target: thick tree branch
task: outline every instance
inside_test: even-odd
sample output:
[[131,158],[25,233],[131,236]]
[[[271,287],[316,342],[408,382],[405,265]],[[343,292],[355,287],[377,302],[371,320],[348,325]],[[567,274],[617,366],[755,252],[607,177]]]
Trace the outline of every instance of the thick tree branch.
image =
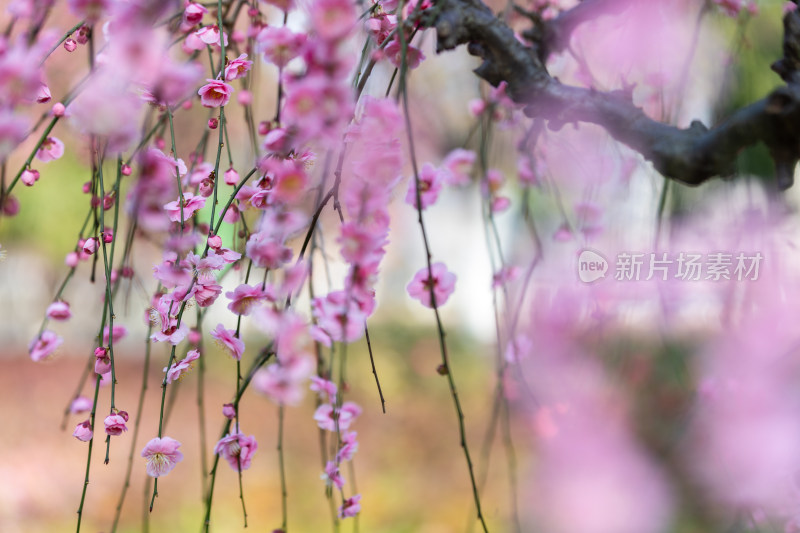
[[587,122],[602,126],[616,139],[642,154],[665,177],[690,185],[697,185],[717,176],[732,174],[737,151],[762,141],[766,144],[775,162],[778,186],[782,189],[792,186],[794,168],[800,156],[800,12],[791,12],[784,17],[784,58],[774,63],[773,68],[787,83],[762,100],[743,108],[712,129],[695,120],[689,128],[682,129],[654,121],[632,103],[631,93],[624,91],[603,92],[565,85],[550,76],[546,69],[545,62],[548,51],[562,47],[573,29],[590,16],[614,12],[628,0],[588,0],[555,20],[557,31],[550,30],[549,37],[558,39],[547,44],[548,32],[529,46],[519,41],[510,28],[479,0],[438,0],[430,25],[437,29],[437,51],[449,50],[466,43],[470,53],[484,60],[474,73],[495,86],[504,81],[508,84],[507,93],[516,102],[524,105],[526,116],[545,118],[552,130],[571,122]]

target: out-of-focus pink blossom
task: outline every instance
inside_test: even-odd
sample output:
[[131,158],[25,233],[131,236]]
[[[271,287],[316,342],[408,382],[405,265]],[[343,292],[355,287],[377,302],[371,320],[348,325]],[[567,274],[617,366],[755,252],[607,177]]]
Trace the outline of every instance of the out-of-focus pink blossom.
[[67,302],[63,301],[57,301],[50,304],[47,309],[46,314],[48,318],[53,320],[60,321],[64,321],[68,320],[71,316],[70,306]]
[[445,304],[454,290],[456,279],[456,275],[448,271],[444,263],[438,262],[431,265],[430,274],[427,267],[420,269],[409,284],[406,289],[409,295],[422,303],[425,307],[433,307],[431,300],[431,288],[435,299],[436,307],[440,307]]
[[106,326],[103,331],[103,344],[106,345],[113,341],[114,344],[118,343],[127,336],[128,330],[124,325],[120,324],[114,324],[113,329],[113,334],[110,336],[113,338],[109,338],[109,328],[110,327]]
[[234,419],[236,415],[235,406],[231,403],[227,403],[223,405],[223,407],[222,412],[224,417],[230,420]]
[[29,356],[35,363],[49,358],[58,347],[63,343],[63,339],[54,332],[50,330],[44,330],[40,335],[32,340],[29,346]]
[[27,186],[33,186],[35,182],[39,180],[40,174],[38,170],[32,169],[25,169],[20,176],[20,181]]
[[[431,163],[425,163],[419,173],[418,181],[419,183],[419,194],[422,210],[434,204],[437,200],[442,187],[442,175]],[[409,182],[409,187],[405,199],[406,203],[416,208],[417,206],[417,180],[411,179]]]
[[345,481],[339,470],[339,466],[333,461],[328,461],[326,465],[325,470],[321,477],[322,480],[326,481],[326,484],[331,485],[340,490],[343,488]]
[[70,405],[70,412],[74,414],[78,414],[90,411],[93,405],[93,401],[89,398],[84,396],[79,396],[73,400]]
[[342,519],[350,517],[354,517],[360,513],[361,509],[361,503],[360,505],[361,495],[357,494],[349,498],[347,498],[339,508],[338,511],[338,516]]
[[282,68],[291,60],[300,55],[306,42],[306,35],[295,33],[285,26],[267,26],[257,35],[258,50],[263,53],[264,59]]
[[314,29],[321,38],[325,40],[335,40],[340,39],[347,35],[354,27],[356,23],[356,15],[354,5],[350,2],[346,0],[316,0],[311,6],[311,19]]
[[353,402],[345,402],[340,409],[335,409],[333,405],[329,404],[320,405],[314,413],[314,419],[320,428],[330,431],[337,431],[337,421],[339,431],[346,431],[349,427],[362,412],[361,408]]
[[195,212],[201,209],[205,206],[206,199],[201,196],[196,196],[189,192],[183,193],[183,207],[180,206],[181,200],[180,198],[174,201],[167,203],[163,207],[169,219],[174,222],[181,222],[181,211],[183,214],[183,220],[186,221],[193,216]]
[[304,356],[297,356],[280,363],[273,364],[264,369],[258,371],[253,378],[253,388],[276,403],[283,405],[297,405],[303,398],[305,391],[305,382],[314,370],[314,363],[312,358]]

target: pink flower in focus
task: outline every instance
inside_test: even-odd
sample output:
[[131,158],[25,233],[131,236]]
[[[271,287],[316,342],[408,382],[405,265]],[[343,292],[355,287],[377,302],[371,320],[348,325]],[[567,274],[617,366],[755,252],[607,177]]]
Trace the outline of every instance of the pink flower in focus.
[[194,297],[199,307],[203,308],[208,307],[214,303],[214,302],[221,293],[222,289],[221,285],[217,284],[213,279],[203,278],[199,278],[195,284],[193,289],[194,293]]
[[226,81],[232,81],[244,77],[251,68],[252,68],[253,62],[246,59],[248,57],[246,53],[239,56],[239,57],[229,62],[226,66],[224,72]]
[[213,453],[219,455],[228,461],[229,465],[236,471],[248,469],[251,464],[251,460],[258,447],[257,441],[253,435],[247,437],[240,433],[227,435],[216,443]]
[[339,508],[338,512],[338,516],[343,519],[350,517],[355,517],[361,510],[361,506],[360,502],[361,496],[360,494],[356,494],[350,498],[346,499],[343,503]]
[[79,440],[85,442],[87,442],[92,439],[93,435],[93,431],[91,425],[90,420],[87,419],[77,425],[72,435]]
[[46,359],[63,343],[63,339],[51,330],[44,330],[39,337],[32,340],[29,346],[29,353],[30,357],[35,363]]
[[108,349],[104,347],[99,347],[94,350],[95,361],[95,365],[94,367],[95,373],[101,375],[105,374],[110,373],[112,367]]
[[182,210],[180,207],[180,199],[167,203],[163,207],[170,220],[174,222],[181,222],[181,211],[183,211],[183,220],[185,221],[192,217],[194,213],[205,206],[206,198],[199,196],[195,196],[191,193],[187,192],[183,194],[184,205]]
[[431,265],[432,280],[429,274],[427,267],[420,269],[406,288],[409,295],[422,303],[425,307],[433,307],[431,304],[431,287],[433,291],[436,307],[444,305],[454,290],[456,279],[456,275],[448,271],[444,263],[438,262]]
[[185,358],[169,367],[169,369],[163,368],[166,373],[166,380],[167,384],[180,379],[187,372],[192,369],[192,362],[196,360],[200,357],[199,351],[195,349],[188,352]]
[[169,437],[155,438],[149,441],[142,450],[141,454],[147,461],[146,471],[149,476],[157,478],[166,475],[175,467],[177,463],[182,461],[184,455],[177,449],[182,445],[178,441]]
[[220,80],[207,79],[208,83],[200,88],[198,92],[201,98],[201,103],[204,107],[213,108],[227,105],[234,90],[232,86]]
[[36,158],[45,163],[61,158],[64,153],[64,143],[55,137],[47,137],[36,153]]
[[[419,173],[420,198],[422,209],[434,204],[437,200],[442,187],[442,175],[431,163],[425,163]],[[408,204],[416,208],[417,207],[416,180],[412,178],[409,183],[408,191],[405,200]]]
[[211,336],[216,340],[218,345],[223,349],[228,352],[230,356],[236,360],[240,360],[245,348],[244,342],[235,336],[235,331],[225,329],[222,324],[218,324],[217,328],[211,332]]
[[128,421],[129,417],[127,411],[119,411],[118,413],[107,416],[104,420],[105,430],[106,434],[116,436],[127,430],[126,422]]

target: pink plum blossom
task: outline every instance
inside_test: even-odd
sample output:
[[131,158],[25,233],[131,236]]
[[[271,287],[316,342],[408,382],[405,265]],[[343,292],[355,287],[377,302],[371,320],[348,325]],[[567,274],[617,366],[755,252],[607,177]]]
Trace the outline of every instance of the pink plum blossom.
[[[218,25],[211,25],[213,26],[208,26],[198,29],[193,35],[201,42],[205,45],[210,45],[219,49],[220,43],[220,31]],[[222,32],[223,43],[227,48],[228,44],[227,34]]]
[[235,169],[231,167],[224,174],[224,180],[227,185],[237,185],[239,181],[239,174]]
[[63,343],[63,339],[51,330],[44,330],[40,335],[32,340],[29,346],[29,353],[30,357],[35,363],[49,358],[58,347]]
[[211,336],[216,340],[218,345],[236,360],[240,360],[245,349],[245,345],[243,341],[235,336],[235,330],[226,330],[222,324],[218,324],[217,328],[211,332]]
[[252,458],[258,447],[258,444],[254,436],[245,436],[241,433],[227,435],[217,442],[214,449],[214,453],[225,459],[234,470],[246,470],[250,467]]
[[436,308],[444,305],[454,290],[456,279],[456,275],[448,271],[444,263],[438,262],[432,264],[430,270],[430,275],[427,267],[420,269],[406,288],[409,295],[422,303],[425,307],[433,307],[431,300],[431,288],[435,299]]
[[343,519],[350,517],[354,517],[361,512],[361,507],[361,503],[360,505],[361,495],[357,494],[350,498],[346,499],[343,503],[338,510],[338,516]]
[[183,458],[183,454],[177,449],[181,446],[180,442],[169,437],[155,438],[147,442],[140,455],[145,458],[147,462],[146,469],[148,475],[157,478],[167,475]]
[[33,186],[35,182],[39,180],[40,174],[38,170],[32,169],[25,169],[22,173],[20,177],[20,181],[27,186]]
[[55,137],[47,137],[36,153],[36,158],[45,163],[61,158],[64,153],[64,143]]
[[327,402],[333,403],[335,401],[337,393],[337,385],[331,381],[325,379],[318,376],[311,376],[311,382],[310,389],[313,391],[318,392],[321,399]]
[[248,316],[254,306],[260,303],[271,299],[270,294],[261,288],[261,284],[250,285],[242,284],[236,288],[233,292],[227,292],[226,296],[231,302],[228,307],[234,314]]
[[347,35],[356,24],[356,15],[353,3],[346,0],[316,0],[311,6],[311,18],[312,24],[315,30],[320,37],[325,40],[335,40],[340,39]]
[[105,431],[107,435],[117,436],[128,430],[126,424],[129,417],[127,411],[119,411],[118,413],[109,415],[104,419]]
[[234,405],[231,403],[227,403],[223,405],[222,413],[227,419],[232,420],[236,417],[236,411]]
[[317,297],[312,302],[312,312],[317,321],[317,327],[311,330],[320,332],[327,341],[320,339],[329,346],[331,341],[343,342],[350,342],[356,340],[363,334],[366,315],[355,300],[349,297],[345,291],[334,291],[323,297]]
[[95,360],[95,364],[94,369],[96,374],[102,375],[107,373],[111,371],[112,367],[111,360],[108,349],[104,347],[97,347],[94,352]]
[[167,385],[182,378],[185,373],[192,369],[192,363],[200,357],[200,352],[195,349],[188,352],[185,358],[169,367],[169,369],[166,368],[162,371],[166,372],[166,379]]
[[207,79],[208,83],[198,90],[198,94],[201,98],[201,103],[204,107],[215,108],[227,105],[234,90],[232,86],[220,80]]
[[174,222],[181,222],[181,211],[183,214],[183,220],[185,221],[192,217],[195,212],[201,209],[205,206],[206,199],[201,196],[196,196],[191,193],[187,192],[183,194],[183,208],[181,209],[180,204],[181,200],[179,197],[177,200],[167,203],[163,207],[166,212],[169,219]]
[[311,375],[314,369],[314,363],[312,357],[298,356],[283,362],[276,363],[258,371],[253,378],[253,388],[276,403],[283,405],[297,405],[302,399],[304,395],[305,380]]
[[252,67],[253,62],[247,60],[247,53],[239,55],[239,57],[229,62],[226,66],[224,71],[225,75],[225,81],[232,81],[244,77]]
[[[424,209],[434,204],[437,200],[442,187],[442,175],[431,163],[425,163],[419,173],[419,193],[422,209]],[[417,180],[411,178],[405,201],[410,205],[417,208]]]
[[345,481],[339,470],[339,466],[333,461],[328,461],[326,465],[325,470],[321,477],[326,483],[335,487],[340,490],[343,488]]
[[88,419],[76,425],[73,435],[75,437],[80,441],[87,442],[92,439],[93,435],[92,427],[89,419]]
[[[343,431],[348,429],[349,427],[362,412],[361,408],[353,402],[345,402],[342,406],[340,410],[336,409],[330,404],[323,404],[318,407],[314,414],[314,419],[320,428],[329,431]],[[337,412],[338,414],[338,429],[337,426]]]
[[106,326],[103,331],[103,342],[106,346],[111,342],[116,343],[124,339],[128,332],[126,327],[121,324],[114,324],[113,329],[113,333],[110,340],[109,335],[109,328],[110,327]]
[[342,442],[341,446],[337,454],[337,461],[341,462],[350,461],[358,450],[359,446],[357,438],[357,432],[353,431],[349,431],[344,433],[341,438]]
[[208,10],[203,5],[193,2],[188,2],[185,7],[182,19],[181,30],[183,31],[187,31],[197,24],[201,23],[204,14],[208,13]]
[[85,396],[79,396],[73,400],[70,405],[70,412],[74,414],[78,414],[90,411],[93,405],[93,401],[89,398]]
[[283,67],[300,54],[306,42],[306,35],[295,33],[285,26],[276,27],[274,26],[267,26],[257,35],[258,48],[263,54],[265,60],[274,64],[279,67]]
[[472,151],[459,148],[450,152],[445,158],[442,164],[442,176],[445,182],[451,185],[457,186],[466,185],[470,182],[470,174],[476,160],[476,154]]

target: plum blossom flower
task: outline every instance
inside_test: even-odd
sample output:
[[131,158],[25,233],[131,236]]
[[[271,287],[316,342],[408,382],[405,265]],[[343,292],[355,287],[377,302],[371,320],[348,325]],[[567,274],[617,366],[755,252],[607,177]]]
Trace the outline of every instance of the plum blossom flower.
[[127,334],[127,328],[123,325],[119,324],[115,324],[112,329],[113,333],[109,338],[109,328],[110,327],[106,326],[103,331],[103,344],[109,344],[111,340],[111,342],[116,343],[122,340]]
[[306,42],[306,35],[295,33],[285,26],[278,27],[272,26],[268,26],[259,33],[256,39],[258,43],[258,48],[263,54],[265,60],[272,63],[281,68],[283,67],[300,54]]
[[470,174],[476,159],[476,155],[474,151],[457,148],[449,153],[445,158],[442,164],[442,175],[445,182],[451,185],[459,186],[468,184],[470,180]]
[[360,494],[356,494],[350,498],[346,499],[343,503],[339,508],[338,513],[339,517],[343,519],[350,517],[355,517],[361,510],[361,506],[360,502],[361,496]]
[[193,2],[188,2],[184,10],[181,27],[181,31],[186,31],[201,22],[204,14],[208,12],[207,8],[206,8],[200,4]]
[[80,441],[87,442],[92,439],[93,435],[92,427],[89,419],[88,419],[76,425],[73,435],[75,437]]
[[218,345],[226,351],[236,360],[240,360],[245,348],[245,345],[243,341],[235,336],[235,331],[225,329],[222,324],[218,324],[217,328],[211,332],[211,336],[216,340]]
[[431,277],[429,274],[428,267],[424,267],[418,271],[407,287],[408,294],[422,303],[425,307],[433,307],[431,303],[431,288],[432,288],[436,306],[437,307],[444,305],[454,290],[456,279],[456,275],[448,271],[444,263],[438,262],[431,265],[430,271]]
[[234,419],[236,415],[236,411],[234,405],[231,403],[227,403],[223,405],[222,413],[224,417],[230,420]]
[[[442,174],[431,163],[425,163],[419,173],[419,193],[422,209],[424,209],[434,204],[437,200],[442,187]],[[406,203],[416,208],[417,206],[417,195],[416,190],[417,180],[413,179],[409,183],[409,188],[405,199]]]
[[126,423],[130,417],[126,411],[119,411],[118,413],[109,415],[104,419],[105,431],[107,435],[117,436],[127,430]]
[[311,5],[311,18],[312,24],[318,35],[324,40],[337,40],[342,38],[347,35],[356,23],[356,15],[353,3],[347,0],[318,0]]
[[20,181],[27,186],[32,186],[39,180],[40,176],[39,171],[34,169],[25,169],[22,173],[20,177]]
[[183,211],[183,220],[185,221],[192,217],[194,213],[205,206],[206,199],[201,196],[195,196],[191,193],[188,192],[183,194],[183,209],[180,208],[180,199],[167,203],[163,207],[171,221],[176,222],[181,222],[181,211]]
[[269,292],[261,289],[261,284],[250,285],[242,284],[237,287],[233,292],[227,292],[226,297],[232,300],[228,307],[234,314],[246,316],[250,314],[254,306],[264,301],[273,299]]
[[71,316],[70,307],[68,303],[64,301],[57,301],[50,304],[47,309],[46,315],[49,319],[59,321],[64,321],[68,320]]
[[89,398],[84,396],[79,396],[73,400],[70,405],[70,413],[77,414],[90,411],[93,405],[93,401]]
[[95,365],[94,369],[96,374],[102,375],[110,372],[112,367],[108,349],[102,346],[95,349],[94,353],[95,357]]
[[328,461],[326,465],[324,473],[320,476],[322,480],[326,481],[326,484],[332,485],[340,490],[343,488],[345,481],[340,472],[339,467],[334,461]]
[[208,83],[198,90],[198,94],[201,98],[201,103],[204,107],[215,108],[227,105],[234,90],[232,86],[220,80],[207,79]]
[[253,435],[248,437],[240,433],[227,435],[215,444],[214,452],[224,458],[234,470],[245,470],[249,468],[251,464],[251,460],[258,447],[258,443]]
[[311,376],[311,382],[310,389],[318,393],[321,399],[333,403],[335,400],[337,392],[337,385],[333,382],[318,376]]
[[247,60],[248,55],[245,53],[227,63],[224,72],[226,81],[232,81],[244,77],[252,67],[253,62]]
[[[220,31],[218,25],[211,25],[213,26],[208,26],[198,29],[193,35],[203,43],[201,49],[205,47],[204,45],[210,45],[219,49],[220,43]],[[228,44],[228,38],[226,33],[222,31],[222,37],[223,43],[227,48]]]
[[192,368],[192,362],[196,360],[200,357],[199,351],[195,349],[188,352],[185,358],[169,367],[169,369],[163,368],[166,373],[166,382],[169,384],[179,379]]
[[147,461],[146,470],[148,475],[156,478],[167,475],[183,458],[183,454],[177,449],[181,446],[180,442],[169,437],[155,438],[149,441],[142,450],[141,454]]
[[335,409],[331,404],[324,404],[319,406],[315,412],[313,418],[317,421],[319,428],[331,431],[337,431],[336,418],[338,412],[338,429],[341,431],[347,430],[351,424],[362,412],[362,408],[353,402],[346,402],[342,405],[340,410]]
[[62,141],[55,137],[47,137],[36,152],[36,158],[45,163],[61,158],[64,153],[64,145]]
[[302,356],[296,356],[285,362],[273,364],[264,369],[258,371],[253,378],[253,388],[276,403],[284,405],[296,405],[302,400],[304,393],[304,382],[314,370],[313,358]]
[[47,359],[63,342],[63,338],[59,336],[54,332],[50,330],[44,330],[41,335],[31,341],[29,348],[29,355],[34,362],[38,362]]
[[342,444],[337,454],[337,461],[342,462],[351,460],[356,452],[358,451],[359,445],[357,438],[357,432],[353,431],[349,431],[342,435]]
[[331,341],[345,342],[351,342],[359,338],[363,333],[366,315],[357,302],[344,291],[334,291],[323,297],[317,297],[312,302],[312,312],[317,321],[317,326],[311,328],[312,335],[316,335],[317,339],[329,346]]

